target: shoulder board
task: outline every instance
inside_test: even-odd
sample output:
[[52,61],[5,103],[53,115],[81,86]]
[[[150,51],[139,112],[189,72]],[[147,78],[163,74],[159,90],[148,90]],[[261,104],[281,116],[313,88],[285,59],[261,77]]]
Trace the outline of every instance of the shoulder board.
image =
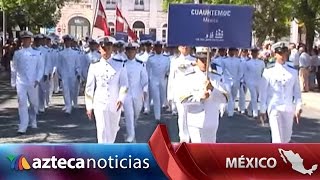
[[154,54],[151,54],[149,57],[149,58],[154,56]]
[[194,74],[195,72],[193,68],[191,68],[187,69],[184,73],[186,77],[187,76],[191,74]]
[[171,56],[167,54],[163,54],[163,56],[167,57]]
[[136,59],[137,62],[143,64],[144,64],[144,62],[140,60]]
[[212,69],[216,69],[217,65],[218,67],[222,67],[218,64],[213,62],[212,64],[211,62],[211,67]]
[[113,58],[114,61],[121,62],[126,62],[120,59],[117,59]]
[[266,70],[267,69],[269,69],[274,67],[275,65],[275,63],[271,63],[267,64]]
[[101,61],[99,60],[101,59],[94,61],[91,62],[91,64],[95,64]]
[[297,69],[293,66],[289,64],[287,64],[288,67],[296,70]]
[[247,58],[246,61],[252,60],[251,59],[251,58]]
[[218,73],[217,70],[213,69],[212,70],[211,68],[210,73],[220,76],[222,75]]
[[40,50],[35,47],[34,47],[31,49],[38,51]]
[[145,53],[143,52],[142,52],[137,55],[141,56]]

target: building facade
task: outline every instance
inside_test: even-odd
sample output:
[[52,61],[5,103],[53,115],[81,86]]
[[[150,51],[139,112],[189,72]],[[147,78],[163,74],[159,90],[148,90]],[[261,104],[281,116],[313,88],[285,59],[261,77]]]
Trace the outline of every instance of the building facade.
[[[107,16],[108,26],[112,36],[115,32],[116,14],[116,5],[118,7],[127,21],[130,26],[138,36],[138,38],[140,34],[155,34],[158,41],[166,41],[167,37],[167,21],[168,19],[167,12],[164,11],[162,7],[163,0],[101,0],[103,4]],[[99,36],[103,36],[103,31],[93,27],[94,21],[94,15],[96,7],[98,0],[84,0],[77,3],[68,3],[62,8],[61,13],[61,18],[58,23],[56,27],[56,33],[61,36],[69,34],[79,39],[83,39],[88,36],[92,35],[93,39]]]

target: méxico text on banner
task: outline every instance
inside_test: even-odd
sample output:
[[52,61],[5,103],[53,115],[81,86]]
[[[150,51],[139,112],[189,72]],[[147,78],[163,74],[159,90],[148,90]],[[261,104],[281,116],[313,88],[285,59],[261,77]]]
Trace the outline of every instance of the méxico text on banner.
[[251,47],[252,27],[252,21],[254,9],[250,6],[241,6],[219,5],[186,4],[170,4],[169,8],[168,33],[168,44],[171,45],[204,46],[209,47],[226,47],[247,48]]

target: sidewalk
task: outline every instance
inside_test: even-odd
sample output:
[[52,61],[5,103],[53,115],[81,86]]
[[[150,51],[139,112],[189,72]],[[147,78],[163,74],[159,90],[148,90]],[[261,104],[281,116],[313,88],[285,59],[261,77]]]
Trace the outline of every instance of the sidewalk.
[[313,109],[318,110],[320,111],[320,92],[310,92],[306,93],[302,93],[302,100],[303,104],[305,107],[309,107]]

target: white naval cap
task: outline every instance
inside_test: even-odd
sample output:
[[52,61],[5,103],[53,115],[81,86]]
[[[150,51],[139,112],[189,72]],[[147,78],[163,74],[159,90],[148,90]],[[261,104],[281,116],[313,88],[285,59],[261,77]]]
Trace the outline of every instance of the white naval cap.
[[111,45],[115,43],[116,41],[116,39],[110,36],[102,36],[104,37],[100,37],[96,40],[99,45],[103,47],[107,45]]
[[211,49],[207,47],[197,47],[195,48],[196,50],[195,57],[200,59],[207,58],[207,53],[211,51],[208,51]]
[[163,43],[159,41],[155,41],[153,44],[153,46],[161,46],[162,48],[163,44]]
[[125,48],[129,48],[127,49],[134,48],[139,48],[139,44],[134,42],[129,42],[131,43],[126,43],[125,46]]
[[67,34],[61,37],[63,38],[61,39],[66,40],[72,40],[72,36],[68,34]]
[[36,34],[34,37],[34,39],[43,39],[44,37],[44,35],[42,34]]
[[33,33],[29,31],[21,31],[20,33],[20,37],[23,38],[32,38],[33,37]]

